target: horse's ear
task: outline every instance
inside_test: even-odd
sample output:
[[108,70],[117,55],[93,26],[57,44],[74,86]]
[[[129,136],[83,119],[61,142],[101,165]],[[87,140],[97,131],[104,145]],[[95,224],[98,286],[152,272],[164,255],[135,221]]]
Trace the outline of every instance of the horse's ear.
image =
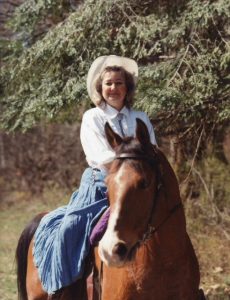
[[137,122],[136,129],[136,137],[141,144],[146,145],[152,142],[150,142],[150,137],[147,126],[146,125],[141,119],[137,118],[136,119],[136,124]]
[[178,181],[173,169],[170,164],[163,152],[157,147],[153,146],[154,150],[153,150],[155,153],[157,158],[161,180],[168,205],[169,209],[171,209],[176,206],[174,205],[181,202],[181,200]]
[[119,135],[114,132],[108,122],[106,122],[105,127],[105,134],[108,141],[111,147],[114,149],[121,144],[123,140],[122,139]]

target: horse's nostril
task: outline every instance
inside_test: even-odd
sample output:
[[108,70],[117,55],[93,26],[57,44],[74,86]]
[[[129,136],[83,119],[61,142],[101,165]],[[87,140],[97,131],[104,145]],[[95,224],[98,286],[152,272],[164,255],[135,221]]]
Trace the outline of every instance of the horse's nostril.
[[126,255],[128,251],[128,250],[124,243],[119,243],[115,245],[113,249],[113,254],[115,254],[122,258],[124,258]]

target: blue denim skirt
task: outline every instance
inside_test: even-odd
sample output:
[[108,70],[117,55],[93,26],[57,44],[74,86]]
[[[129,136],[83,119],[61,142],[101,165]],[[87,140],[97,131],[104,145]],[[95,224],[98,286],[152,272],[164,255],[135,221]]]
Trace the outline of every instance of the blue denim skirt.
[[106,196],[107,189],[104,182],[105,174],[101,171],[88,168],[83,173],[79,189],[73,193],[68,205],[56,209],[43,217],[36,231],[34,239],[34,245],[33,252],[35,265],[38,269],[39,276],[44,289],[48,294],[52,294],[61,288],[69,285],[81,277],[84,271],[84,261],[89,252],[90,248],[89,236],[95,223],[108,206],[108,200]]

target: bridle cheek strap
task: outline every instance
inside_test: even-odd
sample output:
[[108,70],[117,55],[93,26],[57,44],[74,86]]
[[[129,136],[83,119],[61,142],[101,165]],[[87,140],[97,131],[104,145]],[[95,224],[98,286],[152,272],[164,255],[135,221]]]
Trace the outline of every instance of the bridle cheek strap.
[[149,223],[147,231],[144,233],[142,238],[138,241],[136,246],[139,247],[144,243],[150,239],[151,239],[153,234],[158,231],[158,229],[166,223],[171,217],[179,208],[183,208],[183,205],[181,201],[180,203],[178,203],[170,210],[168,215],[158,224],[154,226],[150,223]]

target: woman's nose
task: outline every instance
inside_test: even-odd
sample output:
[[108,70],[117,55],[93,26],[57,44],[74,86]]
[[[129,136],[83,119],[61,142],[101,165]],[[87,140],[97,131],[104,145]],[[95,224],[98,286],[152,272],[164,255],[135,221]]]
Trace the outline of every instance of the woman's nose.
[[117,89],[116,88],[116,84],[115,83],[111,85],[111,90]]

